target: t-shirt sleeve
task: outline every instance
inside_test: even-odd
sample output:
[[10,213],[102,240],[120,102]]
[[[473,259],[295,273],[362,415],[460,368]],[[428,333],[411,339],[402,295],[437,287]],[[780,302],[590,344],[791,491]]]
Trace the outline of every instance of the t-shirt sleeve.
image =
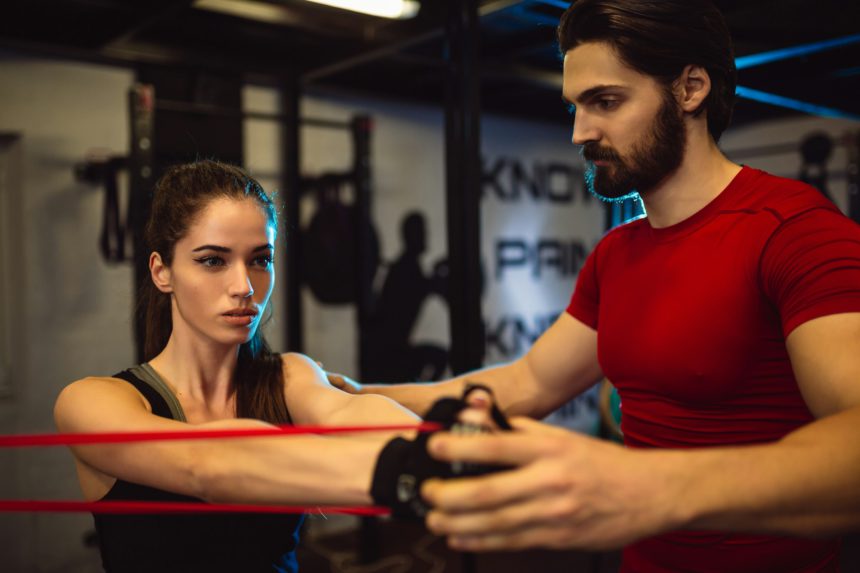
[[860,312],[860,226],[838,212],[824,209],[816,209],[795,216],[781,223],[765,246],[761,261],[762,283],[765,293],[780,312],[783,332],[786,337],[800,324],[822,316],[846,312]]
[[600,245],[598,245],[587,258],[578,275],[574,291],[566,312],[588,326],[596,330],[598,325],[599,294],[597,270],[597,261]]

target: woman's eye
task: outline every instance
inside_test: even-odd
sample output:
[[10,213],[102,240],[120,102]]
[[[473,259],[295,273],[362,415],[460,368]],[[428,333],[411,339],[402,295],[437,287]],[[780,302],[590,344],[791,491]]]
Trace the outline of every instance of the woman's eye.
[[197,262],[205,267],[219,267],[225,265],[225,261],[221,257],[213,256],[201,257],[203,258],[196,259]]
[[266,255],[255,258],[253,262],[256,266],[266,269],[270,267],[273,262],[273,257],[270,255]]

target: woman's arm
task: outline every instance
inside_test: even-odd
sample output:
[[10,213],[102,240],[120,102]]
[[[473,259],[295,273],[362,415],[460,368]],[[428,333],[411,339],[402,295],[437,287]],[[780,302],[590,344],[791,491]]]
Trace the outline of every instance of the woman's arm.
[[[374,464],[380,450],[391,437],[391,433],[368,435],[360,440],[338,437],[298,436],[211,440],[165,441],[75,446],[71,448],[84,473],[95,472],[109,479],[117,478],[210,501],[231,502],[305,504],[367,504],[371,502],[369,491]],[[88,378],[73,383],[61,392],[55,407],[55,419],[60,432],[136,432],[269,427],[266,423],[254,420],[238,419],[191,425],[153,415],[143,397],[128,383],[114,378]]]

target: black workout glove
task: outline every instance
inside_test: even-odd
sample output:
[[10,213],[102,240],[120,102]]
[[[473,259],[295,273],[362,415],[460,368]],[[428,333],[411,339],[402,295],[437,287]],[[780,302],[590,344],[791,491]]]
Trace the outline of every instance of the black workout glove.
[[[386,443],[377,460],[370,492],[375,504],[390,507],[394,517],[423,517],[430,508],[420,496],[421,483],[432,477],[451,477],[480,475],[503,469],[499,467],[459,462],[449,463],[433,459],[427,451],[427,443],[433,432],[422,432],[412,441],[398,437]],[[485,432],[485,428],[459,423],[457,417],[467,406],[466,399],[471,392],[481,389],[493,394],[485,385],[468,385],[461,399],[443,398],[434,403],[423,420],[440,424],[445,430],[463,434]],[[499,428],[505,430],[512,429],[504,415],[493,401],[491,412],[494,421]]]

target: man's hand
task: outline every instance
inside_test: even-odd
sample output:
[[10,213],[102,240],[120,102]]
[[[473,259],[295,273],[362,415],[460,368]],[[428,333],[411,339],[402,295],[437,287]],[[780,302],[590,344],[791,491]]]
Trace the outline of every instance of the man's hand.
[[326,370],[325,374],[329,383],[336,388],[350,394],[361,394],[362,386],[359,382],[355,381],[344,375],[335,373],[327,372]]
[[522,418],[511,420],[516,432],[473,436],[434,435],[429,442],[430,454],[439,459],[514,466],[512,470],[474,478],[432,479],[423,484],[422,495],[434,509],[427,515],[427,525],[434,533],[448,536],[452,548],[471,551],[515,550],[530,547],[605,549],[620,547],[638,539],[680,526],[672,492],[684,485],[672,470],[674,452],[631,452],[620,446]]

